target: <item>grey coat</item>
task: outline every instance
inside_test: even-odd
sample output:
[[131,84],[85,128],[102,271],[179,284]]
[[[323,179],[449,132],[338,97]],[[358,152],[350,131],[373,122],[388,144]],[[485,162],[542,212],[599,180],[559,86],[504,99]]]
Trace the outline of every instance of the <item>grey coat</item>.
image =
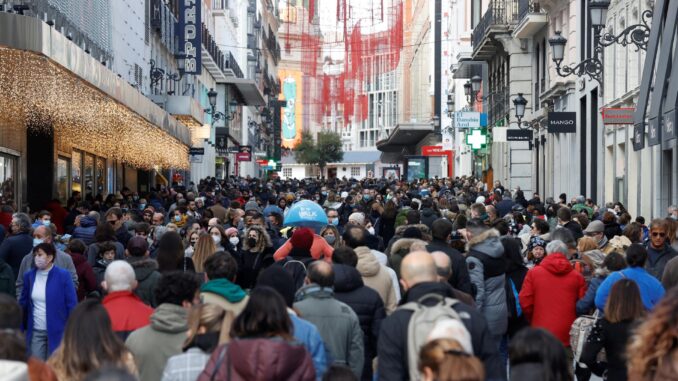
[[295,299],[294,308],[300,312],[300,316],[316,326],[327,348],[330,352],[335,363],[347,364],[360,380],[364,362],[364,352],[363,333],[356,313],[347,305],[335,299],[331,288],[323,288],[314,283],[298,289]]
[[505,287],[506,262],[504,258],[504,250],[498,230],[491,229],[471,239],[467,245],[468,254],[466,260],[471,282],[476,290],[476,307],[483,315],[487,321],[489,331],[495,336],[500,336],[505,334],[508,327],[508,314]]

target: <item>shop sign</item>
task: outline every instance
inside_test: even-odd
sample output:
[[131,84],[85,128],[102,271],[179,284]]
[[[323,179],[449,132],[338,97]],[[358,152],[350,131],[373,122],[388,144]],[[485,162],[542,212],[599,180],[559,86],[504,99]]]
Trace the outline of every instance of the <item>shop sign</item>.
[[602,120],[605,125],[618,124],[633,124],[633,116],[636,108],[603,108],[602,113]]
[[425,156],[446,156],[452,152],[451,150],[447,150],[440,146],[422,146],[422,155]]
[[185,57],[185,65],[184,74],[193,74],[200,75],[202,66],[201,61],[202,32],[201,13],[200,7],[202,0],[180,0],[178,27],[179,41],[179,47],[183,50]]
[[645,141],[644,136],[645,138],[644,129],[644,124],[636,124],[635,126],[634,124],[633,139],[633,147],[634,151],[642,150],[645,146]]
[[228,153],[238,153],[239,151],[239,146],[229,146],[227,150]]
[[252,160],[252,147],[249,145],[243,145],[239,146],[239,151],[236,155],[236,159],[241,162],[248,162]]
[[533,138],[533,132],[532,130],[522,129],[508,129],[506,132],[507,141],[531,141]]
[[548,115],[548,133],[576,133],[576,112],[550,112]]
[[663,128],[662,135],[663,141],[667,141],[673,139],[677,137],[676,130],[676,111],[672,109],[672,111],[665,113],[663,117],[662,128]]
[[191,156],[204,155],[204,148],[200,147],[190,147],[189,149],[189,153]]
[[659,118],[649,119],[648,143],[648,146],[652,146],[660,144],[661,140],[660,139],[660,134],[661,130],[659,126],[660,122]]
[[222,154],[227,152],[228,146],[228,129],[224,127],[220,127],[215,129],[215,146],[217,153]]
[[455,128],[478,128],[487,126],[487,114],[478,112],[456,112],[454,121],[455,123]]

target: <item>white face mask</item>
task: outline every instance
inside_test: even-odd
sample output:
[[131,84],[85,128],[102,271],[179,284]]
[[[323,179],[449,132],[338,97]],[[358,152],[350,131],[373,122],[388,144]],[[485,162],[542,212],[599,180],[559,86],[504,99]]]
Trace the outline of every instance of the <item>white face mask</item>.
[[375,233],[375,231],[373,227],[370,227],[367,229],[370,234],[374,235]]
[[237,246],[237,245],[239,242],[239,238],[234,236],[235,237],[231,237],[230,236],[229,241],[233,246]]
[[217,245],[220,244],[221,240],[221,236],[219,235],[213,235],[212,238]]

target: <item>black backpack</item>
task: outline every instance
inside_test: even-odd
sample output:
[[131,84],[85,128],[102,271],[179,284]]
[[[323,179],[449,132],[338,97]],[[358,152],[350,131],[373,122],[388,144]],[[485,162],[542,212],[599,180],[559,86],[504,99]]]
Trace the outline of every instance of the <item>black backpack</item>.
[[289,257],[287,257],[282,264],[283,269],[285,269],[292,277],[294,281],[295,287],[295,291],[300,289],[302,287],[307,274],[307,266],[315,259],[311,258],[296,259]]

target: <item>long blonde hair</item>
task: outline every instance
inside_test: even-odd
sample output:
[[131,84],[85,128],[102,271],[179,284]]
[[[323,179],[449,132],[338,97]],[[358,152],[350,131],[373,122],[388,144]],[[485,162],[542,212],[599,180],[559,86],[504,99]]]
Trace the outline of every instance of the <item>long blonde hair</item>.
[[205,329],[207,333],[215,332],[219,332],[219,345],[228,342],[231,326],[235,317],[232,311],[227,311],[217,305],[208,303],[194,306],[188,314],[188,336],[183,345],[184,349],[190,347],[201,327]]
[[218,250],[210,234],[205,233],[201,233],[199,237],[197,243],[195,244],[194,251],[192,258],[195,267],[195,271],[199,273],[204,272],[204,265],[208,258],[209,258]]

